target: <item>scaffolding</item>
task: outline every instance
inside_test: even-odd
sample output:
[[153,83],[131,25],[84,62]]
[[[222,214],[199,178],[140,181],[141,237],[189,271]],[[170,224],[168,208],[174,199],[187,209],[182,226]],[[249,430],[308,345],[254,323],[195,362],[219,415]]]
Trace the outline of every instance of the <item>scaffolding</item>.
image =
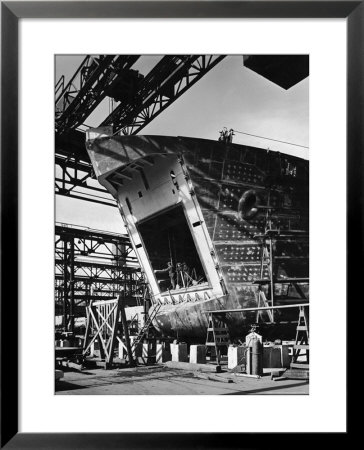
[[56,316],[62,316],[62,323],[58,325],[65,331],[74,331],[76,317],[86,317],[85,309],[91,300],[107,300],[115,298],[122,289],[125,293],[125,305],[130,306],[142,305],[144,281],[130,242],[127,236],[92,229],[57,223],[55,229],[55,288]]

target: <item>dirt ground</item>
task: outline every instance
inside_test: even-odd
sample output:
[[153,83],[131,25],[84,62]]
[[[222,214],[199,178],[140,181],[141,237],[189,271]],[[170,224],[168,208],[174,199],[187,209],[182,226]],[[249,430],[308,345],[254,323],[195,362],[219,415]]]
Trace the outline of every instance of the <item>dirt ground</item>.
[[[271,380],[270,373],[265,374],[259,379],[243,377],[227,372],[217,374],[203,374],[185,370],[168,368],[164,366],[141,366],[136,368],[129,368],[106,370],[99,368],[88,370],[78,371],[74,369],[63,367],[64,376],[61,380],[56,382],[55,391],[56,395],[190,395],[307,395],[309,391],[309,383],[305,380],[287,380],[275,381]],[[217,378],[213,380],[205,378],[210,375]]]

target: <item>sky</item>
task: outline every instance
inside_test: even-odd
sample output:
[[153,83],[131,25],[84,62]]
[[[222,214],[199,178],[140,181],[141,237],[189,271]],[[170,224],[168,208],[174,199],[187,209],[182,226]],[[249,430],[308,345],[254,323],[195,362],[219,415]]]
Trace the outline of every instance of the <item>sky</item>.
[[[309,76],[287,91],[243,66],[243,56],[233,55],[225,58],[193,86],[142,130],[139,134],[179,136],[185,136],[217,140],[219,136],[219,132],[224,126],[238,131],[309,147]],[[121,233],[126,233],[117,208],[94,204],[86,201],[73,199],[56,195],[56,221]],[[235,134],[233,143],[249,145],[289,154],[308,159],[308,149],[253,137],[242,134]],[[55,74],[56,81],[64,74],[66,84],[84,58],[84,55],[63,55],[56,57]],[[109,113],[111,106],[107,98],[84,122],[89,126],[98,126]],[[155,55],[145,55],[140,58],[132,68],[145,75],[162,57]]]

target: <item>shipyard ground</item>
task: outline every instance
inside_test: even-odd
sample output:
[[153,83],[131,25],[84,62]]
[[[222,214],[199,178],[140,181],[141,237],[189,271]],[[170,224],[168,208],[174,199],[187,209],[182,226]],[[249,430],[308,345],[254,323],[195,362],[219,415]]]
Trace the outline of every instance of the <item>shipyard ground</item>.
[[199,374],[186,370],[168,368],[164,366],[141,366],[136,368],[129,368],[106,370],[102,368],[96,368],[89,370],[78,371],[70,368],[63,368],[64,377],[56,382],[55,393],[59,395],[307,395],[309,391],[309,383],[305,380],[285,380],[275,381],[271,379],[270,373],[266,373],[259,379],[238,376],[226,371],[216,374],[222,380],[218,381],[201,378]]

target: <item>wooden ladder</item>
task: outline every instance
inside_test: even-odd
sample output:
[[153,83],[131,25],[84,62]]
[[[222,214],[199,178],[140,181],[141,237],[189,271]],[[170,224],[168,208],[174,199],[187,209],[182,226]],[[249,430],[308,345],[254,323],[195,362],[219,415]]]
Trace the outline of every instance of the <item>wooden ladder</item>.
[[[309,325],[307,311],[307,307],[303,306],[299,306],[299,313],[298,322],[296,330],[296,336],[295,343],[293,347],[293,351],[292,360],[290,364],[290,368],[283,374],[283,377],[294,379],[309,379]],[[297,361],[300,356],[305,356],[305,361]],[[302,349],[306,352],[302,355],[301,355]]]
[[206,342],[206,354],[210,356],[210,360],[214,356],[216,359],[216,363],[220,365],[221,357],[221,348],[225,347],[228,348],[230,341],[229,331],[226,323],[212,313],[208,313],[208,324]]
[[137,346],[142,340],[148,332],[150,327],[152,324],[152,322],[156,316],[160,309],[162,305],[158,304],[153,310],[151,315],[148,315],[148,317],[144,325],[134,340],[131,346],[132,353],[136,348]]
[[[271,305],[269,304],[264,292],[259,285],[258,291],[255,295],[257,296],[257,304],[258,308],[263,307],[270,307]],[[260,320],[261,318],[264,323],[263,316],[265,314],[268,316],[269,322],[274,322],[273,312],[272,311],[274,310],[257,310],[256,315],[256,323],[259,323],[259,318]]]

